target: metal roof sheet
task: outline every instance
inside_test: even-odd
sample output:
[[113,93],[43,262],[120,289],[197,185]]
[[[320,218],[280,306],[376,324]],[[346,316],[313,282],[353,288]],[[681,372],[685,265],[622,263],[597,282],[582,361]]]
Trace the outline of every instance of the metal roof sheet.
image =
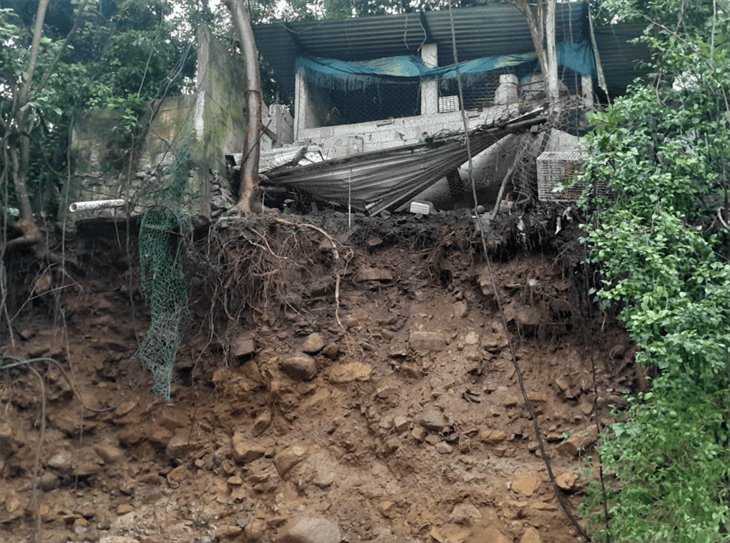
[[646,69],[641,67],[641,63],[649,61],[651,57],[650,51],[645,45],[628,43],[633,39],[641,35],[645,25],[639,24],[622,24],[616,25],[594,26],[594,33],[602,67],[604,72],[609,92],[611,97],[623,94],[630,83],[638,76],[646,75]]
[[[371,16],[355,18],[256,25],[254,31],[259,51],[264,60],[272,69],[284,96],[293,98],[295,85],[295,61],[297,56],[319,56],[351,61],[418,53],[420,46],[426,41],[438,44],[439,65],[453,64],[450,20],[448,10],[430,12]],[[523,15],[510,4],[453,9],[458,54],[460,62],[485,56],[528,52],[534,50],[529,28]],[[613,27],[597,27],[596,34],[600,53],[610,90],[616,95],[636,75],[630,62],[633,58],[646,56],[641,49],[626,43],[627,34],[622,31],[619,39]],[[556,35],[558,40],[580,41],[588,37],[587,6],[584,2],[559,3],[556,19]]]

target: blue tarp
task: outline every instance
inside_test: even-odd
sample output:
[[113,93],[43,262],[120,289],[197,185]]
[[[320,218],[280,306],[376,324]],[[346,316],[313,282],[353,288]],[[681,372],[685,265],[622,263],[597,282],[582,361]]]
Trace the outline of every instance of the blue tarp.
[[[400,81],[405,82],[424,79],[432,79],[447,80],[456,78],[456,64],[428,68],[418,56],[395,56],[368,61],[352,62],[320,57],[299,57],[296,62],[296,70],[304,69],[306,81],[320,86],[350,90],[381,82],[385,79],[395,82]],[[537,55],[533,52],[520,54],[492,56],[461,62],[459,68],[462,75],[466,77],[478,75],[527,63],[534,63],[537,71]],[[559,65],[581,74],[593,76],[596,70],[593,52],[588,43],[561,42],[556,45]]]

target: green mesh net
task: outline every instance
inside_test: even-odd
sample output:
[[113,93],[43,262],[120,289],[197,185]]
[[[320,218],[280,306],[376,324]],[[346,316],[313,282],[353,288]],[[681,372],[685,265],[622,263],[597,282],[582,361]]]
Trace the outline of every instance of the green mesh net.
[[182,264],[182,256],[184,252],[183,238],[189,224],[183,213],[183,203],[188,176],[189,155],[188,146],[182,146],[182,150],[176,151],[169,184],[154,193],[152,206],[142,214],[139,236],[141,291],[151,307],[151,325],[136,355],[147,367],[153,376],[153,392],[169,400],[173,375],[173,366],[180,344],[183,323],[187,314],[188,301],[187,284]]

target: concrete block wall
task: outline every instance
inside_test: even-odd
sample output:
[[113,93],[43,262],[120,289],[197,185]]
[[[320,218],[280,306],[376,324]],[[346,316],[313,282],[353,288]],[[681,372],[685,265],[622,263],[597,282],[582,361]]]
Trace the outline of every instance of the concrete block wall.
[[[375,151],[418,143],[436,135],[464,131],[460,112],[439,113],[364,123],[305,129],[300,131],[301,138],[298,143],[318,143],[323,149],[323,154],[327,159],[345,156],[359,152]],[[501,106],[497,106],[478,111],[467,111],[470,129],[491,122],[501,117],[516,114],[520,108],[516,104]],[[354,138],[362,141],[362,147],[353,146]]]

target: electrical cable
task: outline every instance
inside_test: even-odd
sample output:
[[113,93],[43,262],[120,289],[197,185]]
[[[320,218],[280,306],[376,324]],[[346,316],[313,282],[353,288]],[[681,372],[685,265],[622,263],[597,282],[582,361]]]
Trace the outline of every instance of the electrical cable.
[[559,489],[545,445],[539,425],[537,414],[529,398],[525,387],[523,375],[519,365],[513,341],[509,332],[501,298],[488,251],[484,228],[478,212],[478,201],[475,181],[473,175],[473,158],[471,152],[468,124],[463,102],[463,90],[459,65],[452,6],[452,0],[448,0],[448,5],[453,55],[453,60],[455,64],[461,114],[464,130],[468,162],[467,172],[471,185],[474,204],[474,212],[479,231],[486,264],[504,335],[508,344],[512,363],[518,382],[524,405],[531,418],[537,443],[555,495],[566,516],[577,532],[585,541],[590,542],[591,538],[583,528]]

